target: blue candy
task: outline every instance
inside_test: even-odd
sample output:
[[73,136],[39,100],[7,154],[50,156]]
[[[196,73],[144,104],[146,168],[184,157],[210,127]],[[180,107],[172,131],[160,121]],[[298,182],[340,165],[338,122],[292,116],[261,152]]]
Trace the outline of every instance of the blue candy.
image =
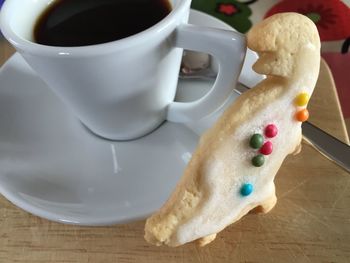
[[242,196],[249,196],[253,191],[253,185],[248,183],[246,184],[244,184],[241,188],[240,192]]

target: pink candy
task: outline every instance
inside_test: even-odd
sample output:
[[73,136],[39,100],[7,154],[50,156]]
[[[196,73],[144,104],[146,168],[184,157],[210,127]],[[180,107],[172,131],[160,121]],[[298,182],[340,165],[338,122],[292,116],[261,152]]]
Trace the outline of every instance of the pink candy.
[[268,125],[265,129],[265,135],[267,138],[271,138],[275,137],[278,133],[278,129],[277,128],[274,124],[272,124]]
[[273,144],[269,141],[268,141],[263,144],[263,145],[260,149],[260,153],[264,155],[270,155],[272,153],[273,149]]
[[[278,135],[278,130],[275,124],[269,124],[265,129],[265,136],[268,138],[273,138]],[[270,155],[273,151],[273,146],[272,142],[268,141],[263,144],[263,145],[260,149],[260,153],[264,155]]]

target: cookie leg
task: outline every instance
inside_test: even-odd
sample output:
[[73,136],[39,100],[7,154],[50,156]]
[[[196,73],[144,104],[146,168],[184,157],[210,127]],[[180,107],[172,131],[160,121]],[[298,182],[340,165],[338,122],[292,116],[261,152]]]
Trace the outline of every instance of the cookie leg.
[[216,233],[199,239],[197,241],[197,246],[198,244],[201,248],[202,247],[208,244],[214,240],[216,238],[217,234]]
[[263,213],[265,214],[269,212],[273,209],[277,202],[277,199],[275,194],[273,194],[270,198],[264,201],[258,206],[251,211],[253,213]]

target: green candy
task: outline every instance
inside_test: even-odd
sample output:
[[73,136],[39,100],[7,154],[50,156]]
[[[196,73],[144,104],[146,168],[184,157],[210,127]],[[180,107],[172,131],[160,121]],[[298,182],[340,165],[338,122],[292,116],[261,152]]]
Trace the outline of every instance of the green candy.
[[264,139],[262,135],[260,134],[255,134],[251,137],[250,142],[250,146],[255,149],[260,149],[262,146],[264,142]]
[[260,167],[264,165],[265,161],[265,157],[264,156],[260,154],[260,155],[255,156],[252,160],[252,164],[256,167]]

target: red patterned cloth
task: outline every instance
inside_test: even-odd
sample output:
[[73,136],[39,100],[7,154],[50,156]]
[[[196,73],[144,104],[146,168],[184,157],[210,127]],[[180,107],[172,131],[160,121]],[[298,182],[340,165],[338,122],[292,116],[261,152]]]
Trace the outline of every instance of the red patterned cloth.
[[265,16],[266,17],[270,16],[276,13],[287,12],[295,12],[300,13],[308,17],[313,20],[317,27],[322,41],[328,41],[341,40],[350,37],[350,9],[346,4],[339,0],[305,0],[301,1],[291,0],[284,0],[274,6],[269,10]]

